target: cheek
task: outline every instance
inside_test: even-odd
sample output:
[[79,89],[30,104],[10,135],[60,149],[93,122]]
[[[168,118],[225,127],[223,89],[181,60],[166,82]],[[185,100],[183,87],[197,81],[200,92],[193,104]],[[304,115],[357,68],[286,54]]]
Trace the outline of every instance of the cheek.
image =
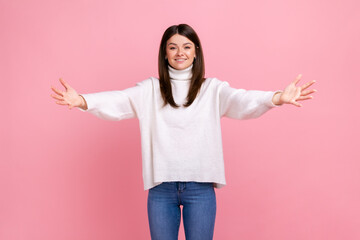
[[172,58],[173,55],[171,51],[167,51],[166,54],[166,55],[168,58]]
[[195,50],[191,49],[193,50],[189,50],[188,53],[188,55],[193,57],[195,54]]

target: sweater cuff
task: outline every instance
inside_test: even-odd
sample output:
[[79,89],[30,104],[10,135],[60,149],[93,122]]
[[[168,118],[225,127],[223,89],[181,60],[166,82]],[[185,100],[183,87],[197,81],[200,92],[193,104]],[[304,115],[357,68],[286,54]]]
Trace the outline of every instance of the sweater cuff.
[[272,100],[274,95],[279,92],[283,92],[282,90],[278,90],[276,91],[270,91],[269,94],[269,99],[267,99],[266,104],[267,106],[272,108],[276,107],[280,107],[282,105],[275,105]]
[[[91,101],[88,100],[90,100],[88,94],[78,94],[81,96],[85,99],[87,105],[87,109],[85,110],[79,107],[77,107],[80,111],[85,112],[89,111],[91,105]],[[89,103],[90,101],[90,105]]]

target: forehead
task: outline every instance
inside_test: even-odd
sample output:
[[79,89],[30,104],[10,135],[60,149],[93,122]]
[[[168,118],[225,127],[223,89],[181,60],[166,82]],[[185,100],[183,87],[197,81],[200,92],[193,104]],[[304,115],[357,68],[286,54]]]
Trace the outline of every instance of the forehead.
[[191,40],[184,36],[179,34],[176,34],[174,35],[170,38],[167,40],[167,45],[172,44],[178,45],[191,44],[193,45],[194,44]]

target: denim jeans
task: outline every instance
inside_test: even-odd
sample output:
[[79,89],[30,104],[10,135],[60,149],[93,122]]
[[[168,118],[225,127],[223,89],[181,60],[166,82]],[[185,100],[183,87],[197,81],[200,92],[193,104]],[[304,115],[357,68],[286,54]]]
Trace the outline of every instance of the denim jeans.
[[181,218],[181,211],[180,204],[182,207],[183,220],[185,236],[187,240],[212,240],[213,238],[216,212],[216,197],[213,183],[207,182],[164,182],[148,190],[148,201],[147,202],[148,216],[151,238],[153,240],[178,240],[178,235]]

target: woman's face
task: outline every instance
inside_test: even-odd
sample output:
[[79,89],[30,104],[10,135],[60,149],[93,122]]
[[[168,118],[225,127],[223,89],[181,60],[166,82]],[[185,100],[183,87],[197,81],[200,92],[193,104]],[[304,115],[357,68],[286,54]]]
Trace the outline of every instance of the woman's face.
[[195,44],[187,38],[184,36],[177,34],[176,34],[167,40],[166,49],[166,58],[167,58],[170,65],[172,67],[178,70],[182,70],[190,66],[193,62],[195,57],[196,57],[195,50]]

